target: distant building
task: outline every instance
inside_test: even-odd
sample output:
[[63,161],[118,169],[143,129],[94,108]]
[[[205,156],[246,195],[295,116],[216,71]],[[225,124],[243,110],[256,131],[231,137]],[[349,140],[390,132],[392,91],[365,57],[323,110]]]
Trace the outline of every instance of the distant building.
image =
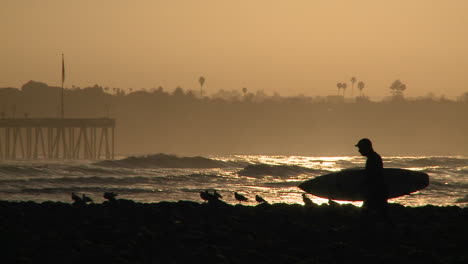
[[338,95],[331,95],[327,96],[327,102],[330,103],[343,103],[344,101],[344,96]]
[[368,96],[358,96],[360,97],[356,97],[356,102],[363,103],[370,102],[370,100]]

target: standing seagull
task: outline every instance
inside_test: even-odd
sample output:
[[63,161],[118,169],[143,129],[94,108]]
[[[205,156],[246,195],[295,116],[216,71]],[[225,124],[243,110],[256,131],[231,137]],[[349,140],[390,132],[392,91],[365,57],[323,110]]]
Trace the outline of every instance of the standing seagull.
[[216,197],[217,199],[221,199],[224,197],[215,190],[214,191],[214,195],[213,193],[214,197]]
[[331,199],[329,199],[328,202],[329,206],[335,208],[340,206],[340,204],[336,202]]
[[82,194],[82,202],[83,200],[84,204],[87,204],[89,201],[89,203],[93,203],[93,200],[89,197],[84,194]]
[[81,198],[73,192],[72,191],[71,197],[74,202],[73,203],[73,204],[80,205],[84,203],[82,199],[83,198]]
[[256,194],[255,199],[258,203],[266,203],[268,202],[261,197],[262,196],[257,195]]
[[222,197],[221,193],[220,195],[215,189],[212,195],[208,190],[206,190],[201,192],[200,193],[200,197],[205,201],[209,203],[215,203],[220,202],[220,200]]
[[119,195],[113,192],[105,192],[103,195],[103,197],[108,200],[110,201],[108,202],[116,202],[116,198],[115,197]]
[[209,200],[213,199],[213,195],[212,195],[205,190],[205,191],[200,192],[200,197],[206,202],[211,201]]
[[238,200],[241,204],[242,202],[243,201],[248,201],[248,199],[244,196],[236,192],[234,192],[234,196],[236,200]]
[[314,206],[316,205],[311,199],[306,196],[307,195],[303,193],[302,195],[303,201],[306,207],[307,206]]

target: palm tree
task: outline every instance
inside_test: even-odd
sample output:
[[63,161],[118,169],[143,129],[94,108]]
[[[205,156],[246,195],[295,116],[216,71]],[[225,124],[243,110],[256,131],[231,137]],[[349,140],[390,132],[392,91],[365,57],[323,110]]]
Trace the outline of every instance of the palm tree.
[[202,75],[200,78],[199,76],[199,82],[201,87],[200,94],[202,98],[203,95],[203,91],[202,89],[205,82],[205,79]]
[[406,85],[399,80],[395,80],[391,85],[390,88],[392,95],[393,93],[394,98],[402,98],[403,96],[403,91],[407,90],[406,89]]
[[357,86],[360,92],[360,97],[362,97],[362,90],[364,89],[365,85],[366,84],[362,81],[361,81],[359,82],[358,82]]
[[352,86],[352,95],[351,95],[353,98],[354,91],[353,93],[354,89],[354,83],[356,82],[356,78],[355,77],[351,77],[350,82],[351,80]]
[[346,83],[342,83],[343,95],[344,98],[345,96],[345,91],[347,87],[347,84]]
[[342,87],[342,83],[337,83],[338,92],[338,96],[340,93],[340,91]]
[[245,98],[247,94],[247,89],[248,88],[244,87],[243,86],[242,91],[244,95]]

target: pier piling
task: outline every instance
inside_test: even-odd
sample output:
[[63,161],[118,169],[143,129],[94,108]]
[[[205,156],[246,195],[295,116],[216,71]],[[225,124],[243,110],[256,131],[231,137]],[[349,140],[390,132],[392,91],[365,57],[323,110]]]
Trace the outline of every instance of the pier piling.
[[73,119],[51,118],[26,118],[22,119],[0,119],[0,160],[31,159],[84,159],[97,160],[102,158],[107,159],[114,159],[115,151],[115,119],[106,118],[94,119]]

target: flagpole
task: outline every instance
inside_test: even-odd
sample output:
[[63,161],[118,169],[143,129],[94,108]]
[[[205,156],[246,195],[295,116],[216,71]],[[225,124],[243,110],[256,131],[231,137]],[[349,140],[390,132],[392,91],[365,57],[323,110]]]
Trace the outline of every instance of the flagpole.
[[64,86],[63,88],[65,77],[65,72],[64,59],[64,55],[62,52],[62,71],[61,94],[61,117],[63,120],[64,116]]

